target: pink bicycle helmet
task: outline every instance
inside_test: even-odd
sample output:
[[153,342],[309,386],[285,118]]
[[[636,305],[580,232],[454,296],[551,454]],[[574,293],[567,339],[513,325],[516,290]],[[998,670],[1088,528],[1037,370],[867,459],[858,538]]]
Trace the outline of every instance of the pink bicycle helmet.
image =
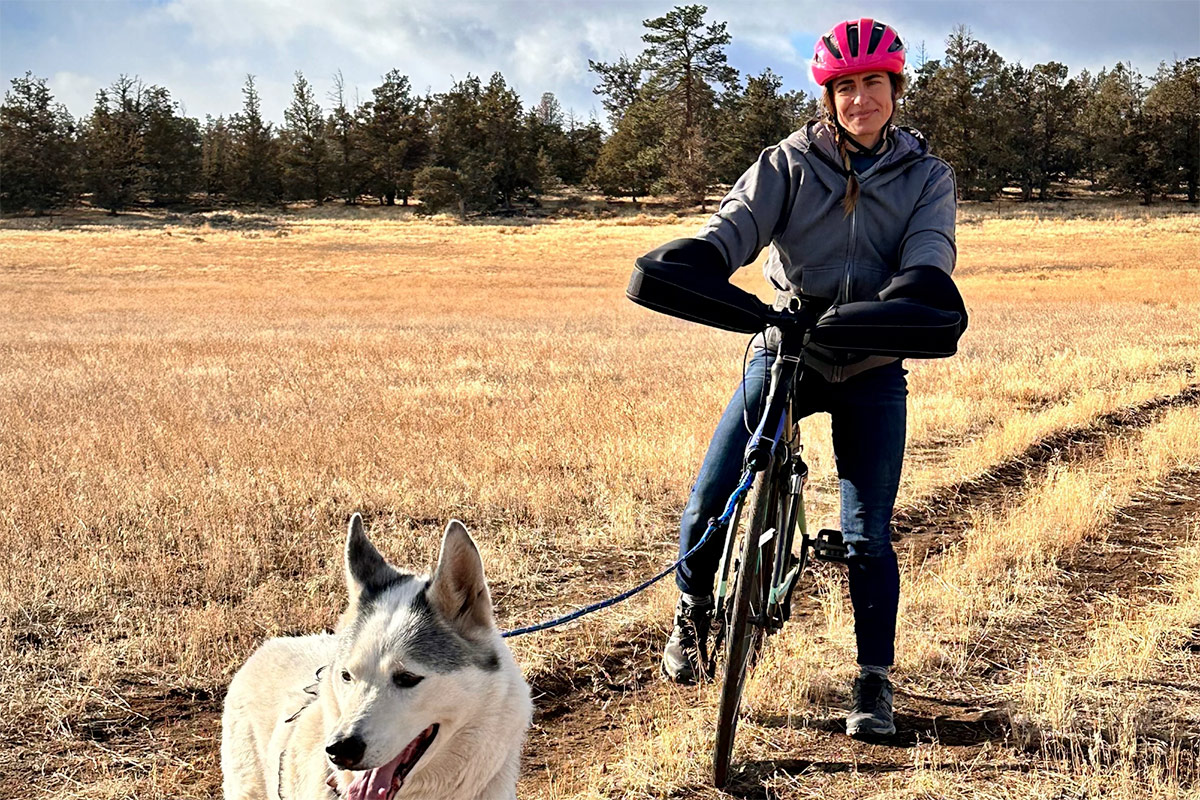
[[822,86],[846,74],[875,70],[901,74],[905,63],[905,52],[903,44],[894,29],[883,23],[867,17],[857,20],[848,20],[838,24],[816,42],[814,56],[811,67],[814,80]]

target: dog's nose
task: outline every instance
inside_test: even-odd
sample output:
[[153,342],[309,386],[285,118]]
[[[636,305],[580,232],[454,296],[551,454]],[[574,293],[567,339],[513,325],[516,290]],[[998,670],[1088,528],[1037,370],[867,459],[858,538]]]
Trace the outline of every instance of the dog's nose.
[[325,749],[332,763],[344,769],[352,769],[363,757],[365,750],[365,741],[356,734],[345,738],[335,740],[327,745]]

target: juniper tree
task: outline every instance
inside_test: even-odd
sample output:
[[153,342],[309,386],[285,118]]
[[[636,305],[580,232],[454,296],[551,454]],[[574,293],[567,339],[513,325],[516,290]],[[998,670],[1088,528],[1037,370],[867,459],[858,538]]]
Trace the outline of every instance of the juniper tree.
[[590,179],[601,191],[610,196],[628,196],[634,202],[650,193],[660,182],[666,171],[664,163],[664,125],[659,106],[649,102],[638,102],[628,108],[614,131],[601,148]]
[[364,106],[364,147],[370,169],[372,189],[382,203],[393,205],[398,195],[406,206],[412,190],[413,177],[428,161],[431,150],[427,109],[420,98],[412,94],[408,78],[396,70],[391,70],[383,78],[382,84],[373,90],[373,99]]
[[213,117],[208,114],[201,137],[201,185],[204,192],[210,197],[227,194],[229,187],[231,154],[233,146],[232,132],[224,116]]
[[283,182],[287,196],[293,199],[312,199],[319,205],[323,204],[329,185],[329,165],[330,157],[322,109],[315,99],[312,88],[301,72],[296,71],[292,102],[284,111],[284,125],[280,132],[282,158]]
[[927,61],[918,72],[905,109],[906,117],[929,138],[936,152],[954,166],[959,189],[964,196],[988,200],[1003,185],[1008,156],[997,133],[1005,127],[1006,120],[1000,84],[1005,62],[984,43],[976,39],[966,26],[957,26],[946,40],[946,56],[944,61]]
[[98,92],[92,113],[84,123],[81,139],[83,186],[90,193],[93,205],[108,210],[113,216],[136,202],[145,182],[145,171],[143,149],[143,104],[147,88],[137,79],[122,75],[109,87]]
[[1094,92],[1084,112],[1085,125],[1093,134],[1089,156],[1096,161],[1103,184],[1111,188],[1137,195],[1148,205],[1169,181],[1169,159],[1163,144],[1166,137],[1160,116],[1147,112],[1147,89],[1142,75],[1127,64],[1118,63],[1110,70],[1103,70],[1097,75]]
[[144,91],[141,106],[141,124],[142,136],[141,149],[143,189],[154,203],[180,202],[187,199],[188,195],[200,187],[202,160],[201,134],[198,121],[183,115],[178,103],[172,100],[167,89],[153,85]]
[[282,189],[278,156],[278,143],[274,134],[273,125],[262,118],[260,101],[253,75],[248,75],[242,91],[244,99],[243,110],[231,118],[232,148],[230,167],[231,171],[229,191],[232,198],[242,202],[262,204],[278,202],[282,194]]
[[64,105],[56,103],[44,80],[27,71],[23,77],[13,78],[0,110],[0,164],[4,165],[0,185],[0,210],[30,209],[39,214],[69,202],[76,179],[75,125]]
[[521,101],[516,92],[508,86],[501,73],[493,74],[480,97],[480,123],[483,134],[483,157],[486,161],[491,177],[491,189],[494,196],[503,202],[504,208],[511,209],[513,198],[533,187],[537,179],[536,153],[531,149],[527,127],[523,123]]
[[598,121],[593,118],[586,124],[581,123],[572,112],[568,114],[566,122],[564,152],[558,167],[560,178],[569,185],[579,185],[585,181],[597,162],[603,143],[603,130]]
[[723,95],[717,111],[719,123],[715,135],[715,174],[718,180],[731,184],[754,162],[763,149],[777,143],[799,127],[810,114],[809,99],[801,92],[781,92],[782,78],[768,68],[761,75],[748,77],[744,91],[739,89],[728,91]]
[[368,169],[363,145],[362,116],[358,107],[350,108],[346,101],[344,80],[340,70],[333,76],[334,86],[329,98],[333,106],[326,123],[327,139],[330,148],[332,179],[335,190],[345,203],[354,205],[365,189],[368,177]]
[[544,192],[565,181],[564,173],[570,171],[567,135],[564,129],[564,116],[559,102],[553,93],[547,92],[542,94],[537,105],[532,108],[526,117],[529,146],[537,161],[537,171],[536,190]]
[[1164,136],[1160,142],[1164,149],[1167,163],[1164,187],[1173,192],[1182,187],[1189,203],[1197,203],[1200,180],[1200,57],[1193,57],[1184,61],[1176,60],[1169,65],[1164,63],[1160,66],[1146,100],[1146,107]]

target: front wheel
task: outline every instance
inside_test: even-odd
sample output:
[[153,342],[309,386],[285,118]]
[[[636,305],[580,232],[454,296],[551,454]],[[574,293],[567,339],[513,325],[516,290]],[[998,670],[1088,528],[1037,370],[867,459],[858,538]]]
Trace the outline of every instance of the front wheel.
[[761,644],[773,561],[774,541],[761,543],[762,534],[769,530],[776,508],[773,469],[769,468],[756,475],[746,506],[751,510],[750,522],[742,534],[739,559],[734,566],[732,601],[727,611],[724,632],[725,656],[713,759],[713,774],[715,787],[722,788],[726,785],[736,731],[742,691],[748,669]]

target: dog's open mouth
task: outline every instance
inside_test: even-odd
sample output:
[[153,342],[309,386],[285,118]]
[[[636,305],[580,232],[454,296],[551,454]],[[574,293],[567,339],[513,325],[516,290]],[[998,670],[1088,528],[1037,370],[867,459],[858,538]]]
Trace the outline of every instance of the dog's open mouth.
[[424,730],[392,761],[375,769],[358,773],[348,789],[348,800],[391,800],[404,784],[405,779],[432,744],[438,733],[439,726],[436,722]]

